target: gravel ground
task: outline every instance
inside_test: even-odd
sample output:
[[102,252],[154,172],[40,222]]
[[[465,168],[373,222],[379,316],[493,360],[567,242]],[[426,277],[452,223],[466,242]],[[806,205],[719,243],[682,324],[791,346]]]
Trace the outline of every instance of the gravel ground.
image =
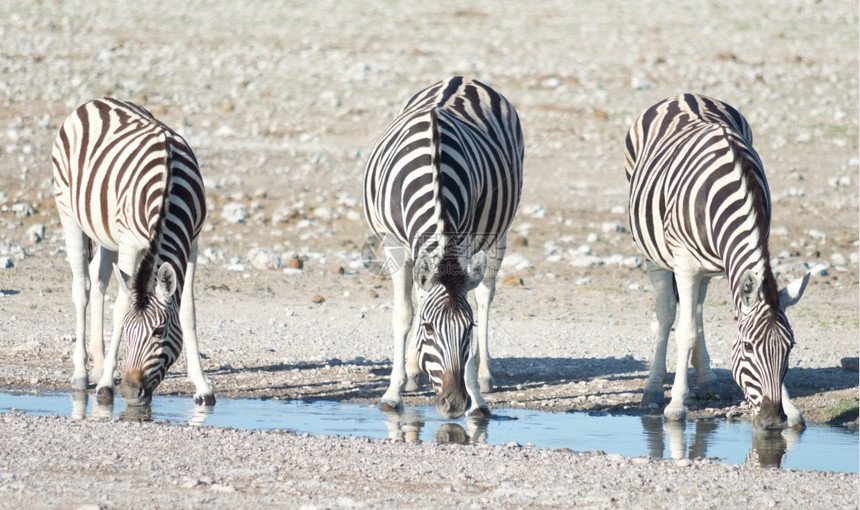
[[[0,386],[66,390],[71,376],[74,322],[64,245],[50,190],[50,148],[59,125],[74,106],[105,94],[139,102],[186,137],[202,163],[211,214],[201,237],[201,264],[196,283],[201,350],[216,396],[324,399],[374,403],[384,391],[390,366],[391,283],[363,271],[358,253],[367,233],[360,204],[364,157],[403,99],[428,84],[456,73],[474,76],[502,91],[518,108],[526,140],[526,181],[491,319],[491,352],[498,391],[486,396],[490,406],[636,413],[653,351],[653,293],[626,228],[623,138],[632,119],[648,105],[680,91],[702,92],[734,104],[750,120],[773,194],[772,263],[782,285],[810,270],[814,276],[801,302],[788,313],[797,339],[786,383],[807,420],[856,427],[858,332],[858,14],[851,2],[664,2],[555,4],[546,2],[396,4],[245,2],[122,5],[111,2],[32,2],[10,0],[0,11]],[[509,448],[399,443],[131,423],[86,422],[5,414],[0,432],[0,507],[242,506],[393,507],[713,507],[857,508],[858,475],[770,470],[695,462],[651,461],[596,454]],[[706,313],[709,349],[725,395],[719,401],[690,401],[691,418],[746,414],[728,368],[735,325],[725,279],[711,284]],[[157,393],[193,393],[178,363]],[[407,395],[406,405],[432,403],[429,391]]]

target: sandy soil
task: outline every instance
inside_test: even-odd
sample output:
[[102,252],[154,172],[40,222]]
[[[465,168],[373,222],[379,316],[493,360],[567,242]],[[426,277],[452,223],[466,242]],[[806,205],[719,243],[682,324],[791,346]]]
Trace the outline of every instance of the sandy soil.
[[[13,2],[4,8],[0,60],[0,268],[0,313],[0,386],[65,390],[71,377],[74,321],[64,243],[50,192],[50,148],[60,123],[75,106],[90,98],[109,95],[137,101],[186,136],[202,164],[211,212],[201,240],[201,264],[196,284],[200,339],[206,373],[218,396],[325,399],[374,403],[384,391],[391,364],[391,283],[365,271],[359,253],[368,233],[360,205],[364,157],[403,99],[430,83],[455,73],[472,75],[496,87],[518,107],[526,140],[526,181],[491,319],[492,369],[499,389],[486,397],[492,407],[515,406],[563,411],[589,409],[636,415],[653,349],[653,292],[626,229],[623,138],[631,121],[642,109],[678,91],[702,92],[734,104],[750,121],[775,201],[771,254],[782,285],[810,270],[814,276],[801,302],[788,313],[797,339],[786,383],[807,421],[856,425],[858,334],[858,38],[856,5],[845,2],[783,2],[764,5],[641,2],[634,5],[609,3],[563,4],[344,4],[239,3],[213,7],[203,2],[119,7],[109,2]],[[691,418],[746,413],[728,368],[735,327],[726,281],[712,282],[705,314],[709,348],[724,393],[721,401],[690,401]],[[158,392],[193,393],[178,363]],[[68,504],[46,485],[35,482],[47,507]],[[416,503],[357,496],[354,501],[385,506],[422,506]],[[111,425],[63,424],[79,435],[93,435]],[[616,506],[620,485],[591,506]],[[406,405],[431,403],[429,391],[408,395]],[[26,430],[52,421],[9,418]],[[667,505],[675,499],[657,497],[631,503]],[[127,506],[136,500],[119,498],[101,506]],[[351,506],[327,496],[322,506]],[[180,445],[191,432],[170,431]],[[295,257],[303,261],[301,271],[287,267]],[[486,505],[468,497],[456,506]],[[437,455],[423,445],[413,455]],[[6,467],[22,460],[9,452]]]

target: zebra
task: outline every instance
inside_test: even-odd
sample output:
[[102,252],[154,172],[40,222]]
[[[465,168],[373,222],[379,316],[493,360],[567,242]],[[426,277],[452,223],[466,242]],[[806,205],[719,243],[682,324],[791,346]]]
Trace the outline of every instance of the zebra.
[[789,355],[795,340],[784,310],[800,299],[809,279],[809,273],[779,291],[769,260],[768,242],[771,216],[771,199],[762,164],[752,144],[752,132],[745,118],[731,105],[702,95],[683,94],[663,100],[643,112],[633,123],[626,137],[626,174],[629,185],[629,225],[635,244],[646,257],[646,270],[655,288],[658,325],[656,352],[642,400],[643,406],[661,402],[666,371],[666,347],[678,306],[681,312],[675,334],[678,354],[671,400],[663,412],[668,421],[686,419],[687,367],[689,358],[697,371],[698,396],[719,396],[720,388],[710,365],[703,332],[702,308],[710,277],[726,274],[738,320],[738,331],[732,350],[732,376],[744,393],[758,427],[764,428],[805,427],[801,414],[791,402],[784,384]]
[[[381,399],[380,409],[393,411],[402,408],[401,390],[417,390],[419,373],[426,373],[436,396],[436,409],[445,418],[457,418],[467,410],[467,416],[487,416],[490,410],[480,392],[492,392],[493,380],[489,367],[488,332],[489,308],[495,293],[495,280],[506,250],[506,234],[517,209],[522,187],[523,137],[516,110],[502,95],[479,81],[457,76],[430,86],[411,97],[372,148],[366,165],[363,202],[365,215],[374,234],[386,238],[386,252],[391,260],[403,259],[392,274],[394,293],[393,327],[394,333],[394,358],[389,387]],[[414,341],[404,353],[414,314],[412,298],[413,283],[417,286],[419,308]],[[476,324],[466,293],[475,290],[478,320]],[[478,352],[472,353],[472,328],[477,326]]]
[[[52,151],[55,200],[66,241],[67,255],[73,273],[72,292],[76,313],[76,342],[71,386],[75,390],[87,390],[86,308],[92,300],[90,349],[93,359],[93,376],[97,381],[97,398],[100,403],[112,403],[119,341],[123,333],[128,342],[126,366],[119,391],[129,405],[149,405],[154,391],[185,345],[189,379],[195,384],[194,404],[212,406],[215,402],[214,394],[203,374],[197,342],[193,282],[198,250],[197,239],[206,216],[204,187],[195,156],[185,140],[142,107],[128,101],[106,98],[90,101],[77,108],[62,124]],[[114,323],[109,349],[105,358],[103,332],[104,297],[113,266],[119,289],[114,309]],[[95,280],[88,293],[91,278]]]

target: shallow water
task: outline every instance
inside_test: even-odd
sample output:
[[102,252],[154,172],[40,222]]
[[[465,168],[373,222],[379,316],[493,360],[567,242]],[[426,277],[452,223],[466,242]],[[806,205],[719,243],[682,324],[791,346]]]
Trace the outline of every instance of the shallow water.
[[323,401],[311,402],[220,398],[213,408],[195,407],[189,397],[157,395],[149,407],[128,407],[118,396],[113,406],[98,405],[93,396],[84,392],[22,393],[0,392],[0,413],[15,410],[26,414],[70,416],[77,419],[127,419],[261,430],[280,429],[301,433],[443,442],[503,444],[514,442],[537,447],[566,448],[576,451],[600,450],[629,457],[648,455],[654,458],[707,458],[734,464],[748,463],[794,469],[858,473],[858,431],[838,427],[812,426],[800,434],[794,431],[766,432],[754,431],[750,423],[710,420],[682,423],[664,423],[662,416],[633,417],[579,413],[552,413],[500,407],[489,420],[444,420],[430,407],[409,407],[399,413],[383,413],[374,406]]

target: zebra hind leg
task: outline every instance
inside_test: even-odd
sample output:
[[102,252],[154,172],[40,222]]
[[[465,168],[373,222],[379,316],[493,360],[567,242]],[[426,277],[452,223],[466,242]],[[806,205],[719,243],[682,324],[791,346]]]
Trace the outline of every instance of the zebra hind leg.
[[103,247],[99,247],[90,263],[90,279],[93,283],[90,293],[91,314],[89,350],[93,360],[92,378],[97,381],[101,379],[103,374],[105,351],[103,326],[104,322],[104,298],[112,273],[112,266],[116,261],[116,253]]
[[406,351],[406,381],[404,391],[417,391],[421,389],[427,381],[427,378],[421,372],[417,360],[417,350],[413,342],[409,341],[409,346]]
[[697,331],[696,338],[691,359],[693,365],[697,372],[697,383],[696,394],[697,398],[720,399],[720,387],[716,375],[710,367],[710,359],[707,350],[704,336],[703,317],[703,306],[705,299],[710,278],[703,278],[699,286],[698,299],[696,309],[696,327]]

